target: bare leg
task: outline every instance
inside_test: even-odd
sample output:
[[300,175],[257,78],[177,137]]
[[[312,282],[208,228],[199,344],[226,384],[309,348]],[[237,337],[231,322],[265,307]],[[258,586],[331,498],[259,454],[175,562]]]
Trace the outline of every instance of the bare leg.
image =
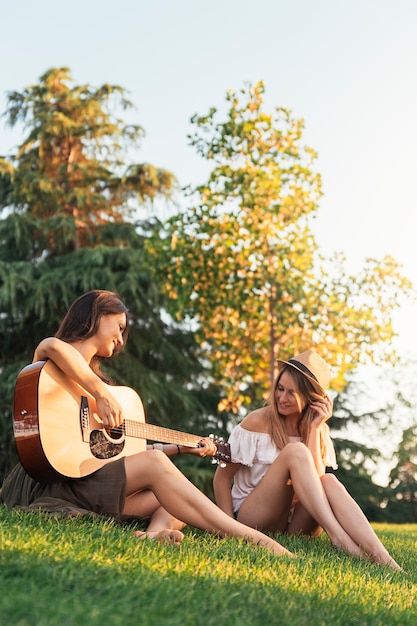
[[[389,554],[379,540],[360,508],[336,477],[327,473],[320,479],[316,471],[312,457],[308,450],[303,444],[293,443],[284,448],[263,479],[243,503],[239,513],[239,520],[264,530],[282,530],[293,534],[302,533],[311,536],[318,536],[324,527],[333,545],[346,550],[352,554],[360,557],[367,556],[380,565],[387,565],[396,571],[402,569]],[[293,517],[287,527],[291,489],[286,485],[289,476],[299,501],[295,508]],[[275,507],[271,506],[271,502],[280,503]]]
[[150,523],[149,523],[147,531],[150,532],[154,532],[159,531],[165,529],[170,529],[175,531],[179,531],[183,529],[186,525],[185,523],[169,514],[161,505],[152,516]]
[[374,562],[383,565],[388,565],[395,570],[401,570],[401,568],[390,555],[377,536],[363,512],[356,502],[350,495],[345,488],[335,476],[331,474],[327,474],[322,477],[322,483],[329,503],[336,518],[346,531],[352,538]]
[[[248,525],[265,530],[286,530],[293,491],[286,483],[291,478],[293,488],[298,498],[310,515],[320,526],[324,528],[334,546],[347,551],[353,555],[363,557],[362,549],[354,541],[341,525],[333,513],[316,470],[311,453],[303,443],[290,443],[283,449],[262,480],[244,501],[239,512],[239,520]],[[275,507],[270,505],[275,502]]]
[[160,504],[152,492],[148,490],[144,490],[133,494],[126,499],[123,514],[129,517],[151,518],[146,531],[136,531],[132,534],[139,539],[145,538],[172,543],[178,546],[184,537],[181,531],[185,524],[168,513]]
[[147,538],[155,539],[179,545],[184,538],[184,534],[180,530],[185,527],[185,523],[177,519],[168,513],[163,507],[159,506],[153,515],[146,531]]
[[290,535],[293,534],[300,534],[311,537],[318,537],[323,531],[322,527],[312,518],[310,514],[299,501],[295,506],[293,515],[286,529],[286,533]]
[[255,529],[247,527],[227,515],[208,498],[194,486],[162,452],[157,450],[149,450],[144,452],[127,457],[125,461],[126,477],[126,492],[128,497],[141,490],[151,490],[161,505],[171,515],[195,527],[224,537],[231,536],[242,538],[254,544],[267,548],[277,555],[283,555],[294,556],[276,541]]

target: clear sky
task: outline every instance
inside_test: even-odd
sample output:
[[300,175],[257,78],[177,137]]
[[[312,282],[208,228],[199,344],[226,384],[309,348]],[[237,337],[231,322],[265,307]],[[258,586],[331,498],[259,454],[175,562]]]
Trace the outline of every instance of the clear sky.
[[[49,0],[1,2],[0,73],[1,111],[5,107],[5,93],[31,85],[50,67],[69,66],[76,82],[98,86],[104,82],[116,83],[127,89],[138,110],[135,121],[143,126],[147,134],[137,158],[170,169],[183,185],[203,182],[208,167],[186,143],[193,113],[205,114],[212,106],[223,108],[227,89],[240,89],[246,81],[265,81],[267,106],[284,106],[306,121],[305,142],[318,152],[317,169],[322,173],[324,193],[314,231],[323,254],[330,255],[335,251],[344,251],[353,270],[358,270],[367,256],[379,258],[389,253],[402,264],[404,273],[417,285],[415,180],[417,171],[417,0],[172,0],[72,0],[71,4]],[[417,306],[404,306],[396,321],[400,350],[417,357]],[[0,126],[0,154],[4,153],[21,138]]]

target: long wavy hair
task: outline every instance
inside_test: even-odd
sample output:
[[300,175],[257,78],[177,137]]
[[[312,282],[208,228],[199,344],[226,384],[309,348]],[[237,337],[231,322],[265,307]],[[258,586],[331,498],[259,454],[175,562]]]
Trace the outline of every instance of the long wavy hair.
[[[87,339],[95,335],[98,329],[100,320],[103,316],[121,313],[124,313],[126,317],[126,325],[122,335],[124,344],[115,348],[114,355],[120,352],[125,344],[128,334],[128,309],[120,299],[117,293],[105,290],[91,290],[78,297],[71,305],[61,322],[55,336],[64,341],[70,343]],[[101,378],[107,382],[111,382],[109,378],[101,371],[101,363],[103,357],[95,356],[90,363],[91,369]]]
[[[301,414],[298,424],[298,428],[302,442],[307,443],[309,436],[311,427],[311,423],[315,416],[314,412],[310,407],[310,403],[323,399],[323,394],[319,394],[314,388],[310,381],[299,371],[289,365],[284,365],[281,369],[272,387],[268,402],[267,418],[269,421],[271,437],[278,449],[282,449],[290,441],[287,432],[285,416],[281,415],[278,410],[277,396],[276,391],[283,373],[287,372],[291,377],[298,393],[304,397],[306,404],[304,408],[299,407]],[[320,432],[322,458],[325,459],[327,451],[327,447],[323,435],[322,428]],[[328,428],[327,423],[323,426]]]

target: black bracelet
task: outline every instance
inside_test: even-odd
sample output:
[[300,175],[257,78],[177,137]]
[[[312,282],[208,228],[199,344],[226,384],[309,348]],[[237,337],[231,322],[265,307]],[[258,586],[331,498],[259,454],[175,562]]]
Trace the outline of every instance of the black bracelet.
[[182,454],[181,453],[180,447],[177,443],[176,446],[177,444],[178,455]]

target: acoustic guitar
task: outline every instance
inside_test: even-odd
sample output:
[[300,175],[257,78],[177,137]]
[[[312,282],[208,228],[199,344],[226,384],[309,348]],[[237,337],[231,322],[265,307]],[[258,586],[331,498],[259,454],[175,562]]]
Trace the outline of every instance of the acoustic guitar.
[[[123,408],[124,419],[121,426],[107,431],[98,416],[95,400],[89,393],[63,373],[53,362],[48,360],[34,363],[24,367],[19,374],[15,385],[13,415],[14,433],[18,455],[26,472],[36,480],[44,483],[59,482],[67,478],[79,478],[89,475],[111,461],[146,450],[146,440],[175,444],[197,448],[203,437],[145,423],[144,405],[136,391],[129,387],[111,385],[110,390]],[[231,461],[229,444],[220,439],[212,437],[217,449],[214,459],[224,464]]]

